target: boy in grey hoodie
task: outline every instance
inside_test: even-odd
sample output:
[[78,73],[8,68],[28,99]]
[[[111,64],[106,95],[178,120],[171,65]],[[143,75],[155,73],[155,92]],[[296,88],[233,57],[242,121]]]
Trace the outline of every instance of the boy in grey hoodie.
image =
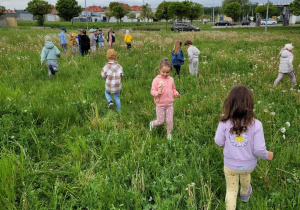
[[47,61],[48,72],[50,79],[58,70],[57,56],[58,57],[60,57],[60,52],[56,46],[52,43],[51,38],[50,36],[46,35],[45,38],[45,45],[42,50],[41,57],[41,65],[42,67],[45,60]]

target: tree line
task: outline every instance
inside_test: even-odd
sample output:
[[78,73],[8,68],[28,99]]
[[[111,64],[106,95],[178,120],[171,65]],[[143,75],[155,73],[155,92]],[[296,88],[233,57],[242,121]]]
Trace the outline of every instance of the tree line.
[[[161,2],[158,6],[154,14],[151,8],[151,5],[147,4],[143,5],[139,19],[147,19],[148,22],[151,19],[166,20],[166,28],[169,20],[174,19],[181,21],[185,19],[192,21],[201,18],[208,18],[213,13],[212,8],[204,7],[201,4],[187,0],[181,2],[165,1]],[[236,21],[239,17],[247,17],[255,9],[255,13],[259,13],[264,19],[266,15],[267,7],[266,5],[251,4],[249,0],[223,0],[222,7],[216,7],[216,11],[220,14],[222,13]],[[73,17],[77,17],[83,10],[76,0],[58,0],[55,6],[58,12],[58,16],[69,22]],[[38,25],[43,25],[45,21],[45,15],[51,13],[52,7],[47,1],[41,0],[31,0],[28,4],[25,10],[33,14],[36,18],[38,22]],[[118,2],[111,2],[109,5],[110,10],[104,13],[108,19],[108,22],[111,17],[115,17],[121,24],[123,18],[126,16],[130,19],[135,19],[136,17],[135,13],[130,13],[130,8],[125,8]],[[290,5],[290,11],[295,15],[300,15],[300,0],[294,0]],[[276,8],[271,2],[269,8],[269,16],[280,15],[281,11]],[[0,16],[5,13],[5,7],[0,5]]]

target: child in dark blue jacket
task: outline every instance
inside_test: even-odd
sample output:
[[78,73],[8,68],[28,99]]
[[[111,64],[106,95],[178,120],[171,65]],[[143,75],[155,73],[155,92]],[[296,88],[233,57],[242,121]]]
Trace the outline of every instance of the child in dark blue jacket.
[[174,49],[172,52],[172,64],[174,67],[176,71],[176,74],[179,78],[180,76],[181,65],[183,65],[185,60],[185,59],[183,55],[183,53],[181,49],[182,43],[180,40],[176,40],[175,42]]

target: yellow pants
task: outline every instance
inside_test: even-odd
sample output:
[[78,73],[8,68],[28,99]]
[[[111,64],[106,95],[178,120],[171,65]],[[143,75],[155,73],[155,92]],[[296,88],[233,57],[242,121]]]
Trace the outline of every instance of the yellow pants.
[[240,192],[243,194],[247,194],[251,179],[251,175],[250,175],[253,170],[243,170],[241,171],[237,170],[233,170],[225,166],[224,167],[224,171],[226,182],[226,195],[225,200],[226,206],[226,210],[235,210],[236,208],[236,201],[238,192],[239,184],[239,180],[241,184],[241,187]]

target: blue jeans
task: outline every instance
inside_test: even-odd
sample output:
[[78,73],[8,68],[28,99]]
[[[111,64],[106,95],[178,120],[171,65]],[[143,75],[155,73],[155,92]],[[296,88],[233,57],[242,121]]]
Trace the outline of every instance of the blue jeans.
[[[121,109],[120,94],[120,92],[116,93],[114,93],[114,97],[117,109],[117,111],[120,111]],[[108,102],[108,103],[112,101],[112,99],[110,94],[105,88],[105,95]]]

